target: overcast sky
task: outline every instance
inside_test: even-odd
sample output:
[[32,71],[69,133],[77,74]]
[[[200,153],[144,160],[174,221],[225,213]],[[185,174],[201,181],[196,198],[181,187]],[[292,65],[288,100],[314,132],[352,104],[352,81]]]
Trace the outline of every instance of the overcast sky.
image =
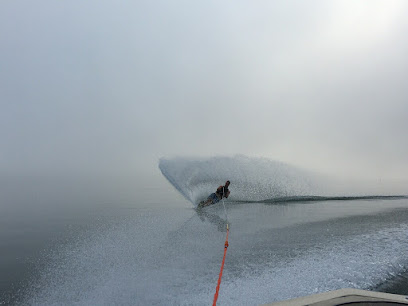
[[241,154],[266,157],[320,172],[342,175],[408,179],[408,1],[342,0],[338,1],[50,1],[0,1],[0,171],[6,175],[83,175],[114,176],[145,175],[158,172],[158,158],[170,156],[208,156]]

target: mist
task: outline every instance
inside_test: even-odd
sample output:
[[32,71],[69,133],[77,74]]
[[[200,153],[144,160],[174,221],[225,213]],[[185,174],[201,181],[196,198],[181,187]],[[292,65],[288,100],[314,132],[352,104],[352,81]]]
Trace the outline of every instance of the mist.
[[3,201],[23,203],[32,200],[70,203],[119,201],[129,203],[152,197],[151,186],[167,186],[157,167],[159,158],[171,156],[191,156],[202,157],[243,155],[267,158],[345,179],[366,179],[401,182],[408,181],[407,92],[405,81],[408,77],[408,4],[404,1],[326,1],[224,2],[208,1],[150,2],[144,1],[115,3],[107,1],[63,2],[39,1],[35,3],[6,1],[0,4],[0,110],[0,177],[3,183]]

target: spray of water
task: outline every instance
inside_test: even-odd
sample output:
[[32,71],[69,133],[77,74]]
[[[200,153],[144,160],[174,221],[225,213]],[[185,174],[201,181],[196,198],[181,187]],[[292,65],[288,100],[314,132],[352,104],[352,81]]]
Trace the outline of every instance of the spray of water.
[[319,176],[311,172],[304,170],[279,162],[274,161],[264,158],[253,158],[239,155],[234,157],[215,157],[204,159],[182,158],[167,159],[163,158],[159,160],[159,168],[168,181],[187,199],[193,203],[197,203],[205,198],[227,180],[231,180],[231,196],[229,199],[235,201],[256,201],[280,197],[316,195],[324,195],[328,191],[327,187],[323,187],[322,181]]

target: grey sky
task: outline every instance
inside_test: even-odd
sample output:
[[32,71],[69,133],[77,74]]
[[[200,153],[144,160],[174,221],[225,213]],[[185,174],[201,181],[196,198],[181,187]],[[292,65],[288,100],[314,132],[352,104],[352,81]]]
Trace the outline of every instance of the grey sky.
[[156,173],[158,157],[175,155],[202,156],[243,154],[267,157],[321,172],[357,177],[408,178],[408,86],[408,2],[404,1],[352,1],[23,1],[0,1],[0,170],[3,174],[128,176]]

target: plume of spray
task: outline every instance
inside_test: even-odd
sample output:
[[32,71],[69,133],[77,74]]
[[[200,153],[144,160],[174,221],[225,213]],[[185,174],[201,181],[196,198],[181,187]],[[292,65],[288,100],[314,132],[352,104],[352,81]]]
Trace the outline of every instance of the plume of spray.
[[323,188],[323,181],[318,175],[311,172],[297,168],[281,162],[274,161],[264,158],[256,158],[239,155],[232,157],[190,158],[179,157],[170,159],[161,158],[159,161],[159,167],[162,173],[171,184],[188,200],[195,204],[204,199],[210,194],[215,191],[218,186],[229,180],[232,182],[230,188],[231,194],[229,200],[236,201],[259,201],[273,198],[318,195],[326,195],[328,190],[327,186]]

